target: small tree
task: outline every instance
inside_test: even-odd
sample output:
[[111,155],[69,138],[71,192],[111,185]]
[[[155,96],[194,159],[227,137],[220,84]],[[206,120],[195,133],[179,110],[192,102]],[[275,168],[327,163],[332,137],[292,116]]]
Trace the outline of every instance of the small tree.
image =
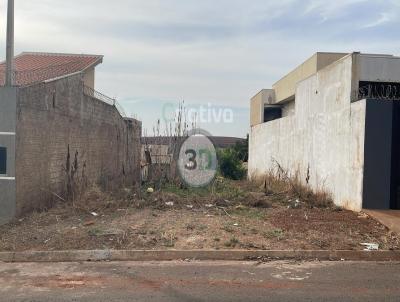
[[248,161],[248,157],[249,141],[249,136],[248,134],[245,141],[235,142],[237,143],[233,146],[233,150],[237,153],[238,157],[241,161],[246,162]]
[[246,174],[246,171],[241,160],[237,151],[232,148],[227,148],[229,149],[224,149],[218,150],[219,169],[222,176],[235,180],[239,180],[244,178]]

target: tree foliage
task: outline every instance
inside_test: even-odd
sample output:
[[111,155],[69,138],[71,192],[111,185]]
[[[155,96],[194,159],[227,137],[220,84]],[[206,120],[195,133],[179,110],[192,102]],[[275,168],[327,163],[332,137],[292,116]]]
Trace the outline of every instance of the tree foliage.
[[237,156],[241,161],[246,162],[248,161],[248,157],[249,141],[249,135],[247,135],[246,141],[242,142],[238,142],[233,146],[233,150],[237,153]]
[[239,180],[244,178],[246,174],[246,170],[243,166],[243,162],[240,158],[240,153],[233,148],[228,148],[226,149],[222,149],[218,151],[218,156],[219,168],[220,172],[223,177],[235,180]]

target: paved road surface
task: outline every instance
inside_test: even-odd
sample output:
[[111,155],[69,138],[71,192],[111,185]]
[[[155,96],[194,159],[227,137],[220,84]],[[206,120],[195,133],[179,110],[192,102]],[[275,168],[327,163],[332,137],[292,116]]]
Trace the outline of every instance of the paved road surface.
[[400,263],[314,262],[290,262],[286,261],[261,264],[253,262],[162,262],[158,263],[124,262],[34,264],[30,263],[8,264],[0,263],[0,301],[53,302],[62,301],[175,301],[326,301],[400,301]]

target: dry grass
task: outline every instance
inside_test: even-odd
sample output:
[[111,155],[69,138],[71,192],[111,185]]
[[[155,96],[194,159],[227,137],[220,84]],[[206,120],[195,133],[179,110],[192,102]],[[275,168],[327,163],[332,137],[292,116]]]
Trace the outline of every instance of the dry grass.
[[299,176],[298,172],[291,176],[279,163],[275,161],[276,168],[269,171],[265,176],[263,180],[263,184],[265,193],[272,195],[278,194],[279,195],[283,194],[290,198],[287,200],[299,200],[301,203],[310,207],[323,208],[335,208],[331,194],[322,188],[313,191],[310,186],[304,185]]
[[264,187],[243,181],[234,183],[220,178],[216,184],[204,189],[193,189],[168,186],[152,194],[125,189],[113,194],[103,192],[96,187],[74,203],[60,203],[47,212],[33,213],[0,228],[0,250],[17,251],[26,250],[111,249],[226,249],[234,248],[255,249],[362,249],[361,242],[379,242],[381,249],[399,249],[399,238],[374,220],[364,216],[360,218],[356,213],[332,208],[317,208],[305,202],[292,207],[294,193],[281,182],[269,183],[274,190],[285,190],[264,192]]

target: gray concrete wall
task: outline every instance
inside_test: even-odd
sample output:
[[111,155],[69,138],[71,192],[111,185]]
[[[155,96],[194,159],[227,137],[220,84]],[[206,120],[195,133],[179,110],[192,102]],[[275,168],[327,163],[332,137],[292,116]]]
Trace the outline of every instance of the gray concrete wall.
[[295,114],[295,100],[288,102],[282,105],[282,117],[284,117],[291,116]]
[[358,66],[359,80],[362,81],[390,82],[400,82],[400,57],[390,56],[383,56],[375,55],[361,54],[358,59],[359,63]]
[[115,107],[83,94],[83,83],[81,74],[47,83],[20,89],[17,105],[16,176],[16,205],[17,215],[33,210],[51,206],[54,201],[58,199],[55,194],[65,199],[69,198],[88,187],[96,183],[110,189],[123,185],[132,185],[140,181],[140,145],[141,123],[135,120],[122,118]]
[[0,147],[4,147],[7,148],[7,170],[5,175],[0,175],[0,225],[9,221],[15,216],[15,170],[15,146],[16,112],[17,88],[0,87]]
[[276,168],[273,163],[272,159],[277,161],[292,174],[298,173],[302,181],[306,184],[307,170],[310,175],[309,185],[316,190],[324,190],[330,192],[336,204],[354,210],[360,210],[362,206],[365,121],[366,100],[354,103],[350,102],[352,87],[353,61],[350,55],[321,70],[314,75],[299,83],[296,90],[295,115],[251,127],[249,158],[249,178],[261,178],[272,169]]

